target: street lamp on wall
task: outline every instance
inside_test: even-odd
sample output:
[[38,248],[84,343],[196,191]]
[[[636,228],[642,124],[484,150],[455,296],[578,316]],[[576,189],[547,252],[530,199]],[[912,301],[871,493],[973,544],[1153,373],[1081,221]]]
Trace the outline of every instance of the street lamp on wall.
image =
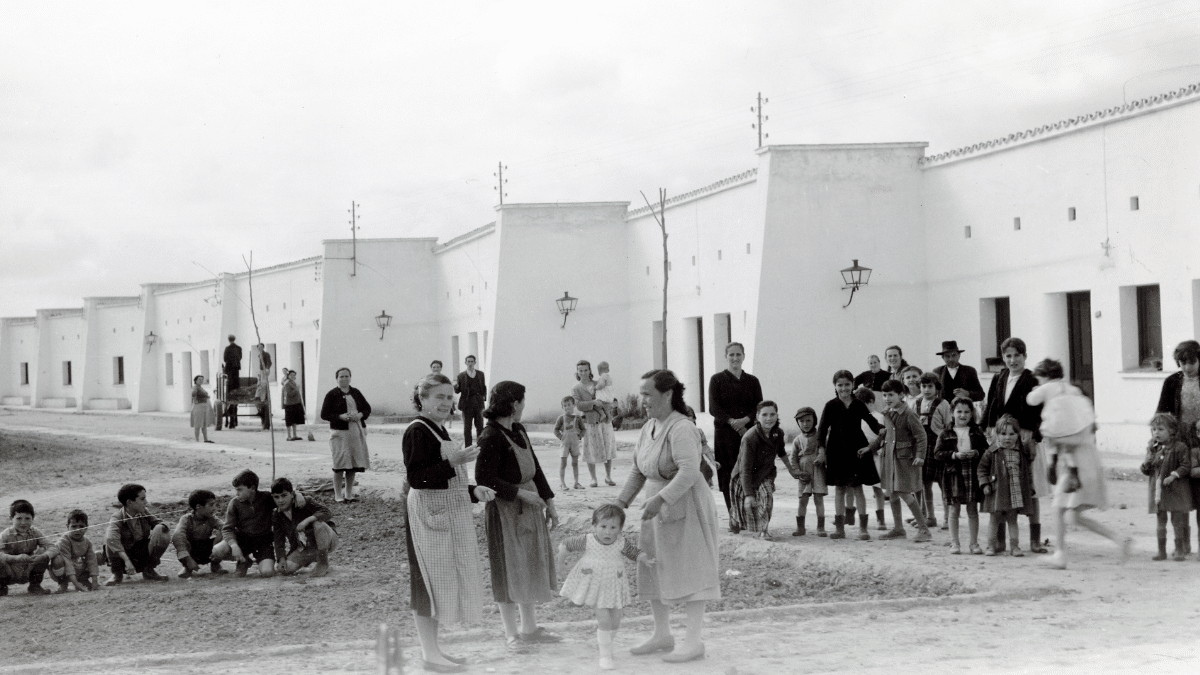
[[393,317],[386,314],[387,311],[381,310],[381,314],[374,319],[381,332],[380,340],[383,339],[386,328],[390,326]]
[[849,288],[851,292],[849,301],[842,307],[845,308],[852,302],[854,294],[860,286],[865,286],[868,284],[872,269],[860,266],[857,259],[853,259],[853,266],[841,270],[841,275],[845,284],[842,290]]
[[570,296],[567,292],[564,292],[564,296],[562,298],[555,300],[559,311],[563,316],[563,323],[561,327],[565,329],[565,325],[569,314],[576,309],[576,306],[578,299]]
[[149,352],[159,337],[152,331],[145,336],[145,342],[147,346],[147,352]]

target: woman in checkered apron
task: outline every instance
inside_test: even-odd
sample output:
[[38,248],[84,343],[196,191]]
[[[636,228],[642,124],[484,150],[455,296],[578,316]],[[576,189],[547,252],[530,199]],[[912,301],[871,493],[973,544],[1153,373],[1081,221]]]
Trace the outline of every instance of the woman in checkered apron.
[[491,488],[469,484],[465,466],[479,455],[477,447],[463,448],[461,443],[453,441],[443,426],[450,414],[454,394],[452,385],[445,375],[430,373],[414,387],[413,403],[420,416],[406,429],[402,444],[408,487],[406,521],[406,538],[410,572],[411,602],[426,669],[438,672],[460,672],[466,659],[445,655],[438,643],[438,628],[441,623],[477,623],[481,620],[483,599],[482,576],[471,503],[491,501],[496,495]]

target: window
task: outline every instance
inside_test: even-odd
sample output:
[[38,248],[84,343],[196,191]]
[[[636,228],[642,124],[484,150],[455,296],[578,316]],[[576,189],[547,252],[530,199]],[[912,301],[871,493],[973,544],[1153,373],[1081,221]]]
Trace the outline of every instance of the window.
[[692,266],[695,266],[696,264],[696,256],[692,256],[691,258],[691,262]]
[[722,260],[722,252],[723,251],[719,250],[717,252],[717,258],[719,261]]
[[1076,207],[1069,207],[1068,210],[1067,217],[1068,221],[1076,221]]
[[1131,196],[1130,199],[1130,210],[1135,211],[1139,210],[1140,206],[1139,201],[1139,196]]
[[29,362],[20,362],[20,385],[29,385]]
[[751,245],[752,244],[748,243],[746,245],[746,253],[749,254],[751,253]]
[[980,299],[980,325],[982,365],[985,372],[1000,372],[1004,367],[999,345],[1005,340],[1011,336],[1010,298],[1006,297]]
[[287,309],[287,305],[285,301],[283,304],[282,302],[282,309],[286,310]]
[[1013,228],[1015,232],[1021,230],[1021,221],[1020,217],[1015,217],[1013,220]]
[[969,239],[972,237],[972,229],[970,225],[964,227],[964,238]]
[[650,273],[650,268],[648,265],[646,268],[646,275],[649,275]]
[[113,357],[113,383],[116,385],[121,385],[125,384],[124,366],[123,357],[121,356]]
[[63,385],[66,386],[72,386],[72,361],[62,361]]
[[172,353],[167,353],[164,355],[165,381],[166,386],[173,386],[174,382],[174,372],[173,368],[174,362]]
[[1158,285],[1137,286],[1136,304],[1137,309],[1138,360],[1139,367],[1161,369],[1163,353],[1162,346],[1162,336],[1160,290]]

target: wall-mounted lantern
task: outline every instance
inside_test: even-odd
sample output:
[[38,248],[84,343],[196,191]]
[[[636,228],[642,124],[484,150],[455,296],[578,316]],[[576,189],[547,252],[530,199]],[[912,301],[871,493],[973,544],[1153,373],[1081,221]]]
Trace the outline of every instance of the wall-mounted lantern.
[[312,323],[313,323],[314,329],[319,330],[320,323],[320,319],[318,318],[319,319],[314,319]]
[[565,329],[565,325],[569,314],[576,309],[578,299],[570,296],[567,292],[564,292],[564,296],[562,298],[555,300],[559,311],[563,316],[563,323],[561,327]]
[[375,321],[381,332],[381,336],[380,338],[382,341],[386,328],[390,326],[392,321],[392,317],[386,314],[387,311],[381,310],[381,315],[375,317]]
[[853,266],[841,270],[841,275],[845,284],[842,290],[847,288],[851,289],[850,299],[843,308],[847,308],[852,301],[854,294],[860,286],[865,286],[868,284],[872,269],[860,266],[857,259],[853,259]]
[[149,353],[153,346],[157,342],[158,336],[152,331],[145,336],[145,342],[147,346],[147,352]]

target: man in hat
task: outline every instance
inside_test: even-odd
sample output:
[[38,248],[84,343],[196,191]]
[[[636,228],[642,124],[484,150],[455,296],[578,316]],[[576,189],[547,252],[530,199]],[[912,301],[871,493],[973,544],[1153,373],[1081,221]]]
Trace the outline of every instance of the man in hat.
[[979,380],[977,372],[972,366],[960,364],[960,356],[963,351],[958,348],[955,340],[942,341],[942,350],[936,354],[943,358],[944,365],[934,368],[932,372],[941,379],[943,396],[948,401],[961,397],[969,398],[973,401],[982,401],[985,397],[985,393]]
[[231,334],[228,338],[229,345],[225,348],[223,356],[224,372],[226,379],[226,413],[228,417],[226,426],[231,429],[237,427],[237,404],[230,401],[230,397],[240,386],[240,369],[242,357],[242,348],[235,343],[236,337]]

